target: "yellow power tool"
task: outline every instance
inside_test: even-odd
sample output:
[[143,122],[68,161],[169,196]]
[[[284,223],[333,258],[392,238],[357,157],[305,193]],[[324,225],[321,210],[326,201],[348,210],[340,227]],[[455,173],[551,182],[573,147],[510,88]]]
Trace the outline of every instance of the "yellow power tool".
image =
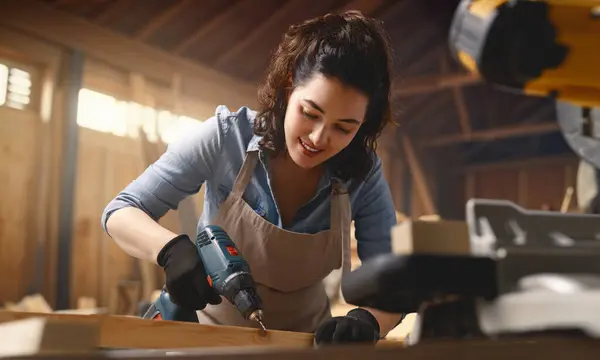
[[534,96],[549,96],[561,101],[586,108],[600,106],[600,0],[520,0],[462,0],[456,10],[450,32],[450,47],[456,57],[467,69],[480,75],[483,80],[511,90]]
[[586,212],[600,213],[600,128],[600,0],[462,0],[456,10],[450,31],[450,47],[456,59],[471,71],[479,75],[482,80],[503,89],[533,96],[549,97],[556,100],[557,121],[564,138],[571,148],[581,159],[577,182],[578,206]]

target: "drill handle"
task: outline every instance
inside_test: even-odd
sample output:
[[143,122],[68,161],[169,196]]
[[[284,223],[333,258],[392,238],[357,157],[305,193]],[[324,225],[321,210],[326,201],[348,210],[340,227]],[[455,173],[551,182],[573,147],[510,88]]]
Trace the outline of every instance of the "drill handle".
[[163,288],[159,296],[144,316],[145,319],[191,322],[199,323],[199,321],[195,310],[184,308],[176,304],[172,301],[166,288]]

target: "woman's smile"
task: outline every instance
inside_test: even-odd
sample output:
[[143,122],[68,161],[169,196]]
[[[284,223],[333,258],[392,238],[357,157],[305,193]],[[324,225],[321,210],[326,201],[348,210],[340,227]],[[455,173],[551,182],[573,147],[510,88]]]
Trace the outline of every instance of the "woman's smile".
[[303,152],[306,156],[313,157],[317,155],[323,151],[322,149],[319,149],[313,146],[308,142],[303,140],[304,139],[299,138],[299,142],[301,146],[302,153]]

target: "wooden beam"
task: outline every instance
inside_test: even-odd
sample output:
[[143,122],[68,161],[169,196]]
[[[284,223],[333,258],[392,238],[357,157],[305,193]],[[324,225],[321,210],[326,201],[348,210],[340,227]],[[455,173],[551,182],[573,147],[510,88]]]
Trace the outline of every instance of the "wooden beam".
[[549,122],[547,123],[542,123],[516,126],[512,126],[479,131],[475,131],[469,134],[459,134],[445,135],[430,139],[424,139],[419,142],[419,146],[427,148],[437,147],[455,144],[459,144],[465,142],[486,142],[499,139],[530,135],[538,135],[538,134],[555,132],[561,130],[556,122]]
[[407,134],[401,134],[401,141],[408,165],[411,172],[414,183],[417,193],[423,204],[425,212],[428,214],[437,214],[437,210],[426,179],[421,165],[416,154],[411,140]]
[[[471,127],[471,122],[469,112],[465,101],[463,92],[461,86],[452,86],[451,88],[453,99],[457,113],[461,130],[463,134],[470,134],[472,130]],[[449,59],[446,55],[446,52],[442,52],[440,57],[442,73],[444,75],[448,74],[449,62],[448,64]]]
[[460,73],[458,74],[434,75],[428,75],[411,78],[404,80],[395,83],[392,93],[393,97],[402,97],[420,94],[424,94],[442,90],[454,87],[467,86],[474,85],[480,83],[481,81],[478,75],[470,73]]
[[[273,28],[274,25],[280,22],[287,17],[291,13],[298,10],[303,3],[301,0],[289,0],[278,8],[276,12],[269,17],[266,21],[260,23],[258,27],[244,38],[232,46],[229,51],[225,52],[214,61],[215,67],[220,67],[239,56],[241,52],[254,42],[260,39]],[[374,11],[382,4],[383,0],[354,0],[349,3],[332,11],[332,13],[337,13],[349,10],[357,10],[362,12],[363,14],[368,15]],[[200,28],[201,35],[194,36],[194,39],[187,39],[186,44],[187,46],[197,39],[206,34],[207,30]],[[212,21],[220,23],[221,16]],[[208,25],[216,26],[212,22]]]
[[540,157],[536,157],[517,160],[497,161],[493,162],[472,164],[463,166],[459,168],[455,168],[456,173],[466,174],[476,172],[499,170],[518,170],[524,168],[544,167],[561,165],[568,166],[578,166],[580,159],[577,155],[573,154],[567,155],[557,155]]
[[134,0],[120,0],[110,4],[104,11],[99,14],[94,18],[94,22],[99,24],[104,25],[108,24],[114,17],[122,13],[125,13],[127,8],[131,6]]
[[[75,324],[94,324],[99,327],[99,334],[98,346],[102,348],[127,348],[150,349],[186,348],[195,347],[215,347],[274,346],[288,348],[313,348],[313,335],[309,333],[269,330],[265,336],[261,335],[261,330],[241,327],[197,324],[171,321],[152,321],[134,317],[107,315],[86,315],[0,311],[0,323],[22,319],[37,317],[48,319],[57,319]],[[401,341],[380,341],[380,347],[403,346]]]
[[54,2],[53,5],[58,7],[62,6],[71,5],[74,3],[80,3],[80,1],[78,0],[58,0]]
[[353,0],[348,3],[336,11],[341,13],[352,10],[356,10],[359,11],[365,15],[368,16],[376,10],[383,4],[383,0]]
[[233,4],[213,18],[207,23],[203,25],[186,38],[180,43],[176,46],[174,52],[179,55],[185,52],[193,45],[199,40],[203,37],[209,34],[222,25],[234,14],[238,12],[240,8],[242,8],[249,0],[242,0],[237,3]]
[[152,36],[158,28],[159,28],[175,17],[175,16],[187,6],[195,0],[180,0],[179,2],[172,4],[159,15],[146,24],[146,26],[142,27],[136,32],[135,37],[138,40],[145,40]]
[[200,39],[213,31],[221,26],[233,15],[240,11],[238,10],[247,4],[243,3],[250,0],[240,0],[240,1],[230,6],[225,10],[220,13],[214,17],[208,22],[199,28],[191,35],[185,39],[175,47],[174,52],[177,54],[182,54],[186,51],[195,43]]
[[57,288],[56,310],[62,310],[70,308],[70,301],[72,248],[74,233],[75,191],[77,180],[78,152],[79,146],[79,127],[77,123],[79,95],[83,83],[85,55],[78,51],[70,51],[66,59],[65,71],[60,85],[64,93],[65,122],[62,155],[59,225],[58,234],[58,263],[56,284]]
[[267,20],[263,21],[250,33],[240,41],[234,44],[229,50],[218,56],[214,63],[217,68],[222,66],[239,56],[242,51],[249,45],[265,36],[266,33],[272,31],[273,26],[289,16],[293,11],[300,11],[301,6],[305,4],[305,0],[289,0],[281,5]]
[[54,9],[38,1],[30,0],[20,1],[0,1],[0,13],[12,15],[0,17],[0,24],[65,46],[83,51],[90,57],[101,60],[115,67],[142,73],[150,80],[168,84],[175,73],[181,73],[184,77],[185,83],[183,87],[186,91],[202,101],[214,105],[223,104],[234,107],[245,105],[255,106],[257,102],[256,90],[255,86],[194,62],[173,56],[166,52],[118,34],[84,20]]

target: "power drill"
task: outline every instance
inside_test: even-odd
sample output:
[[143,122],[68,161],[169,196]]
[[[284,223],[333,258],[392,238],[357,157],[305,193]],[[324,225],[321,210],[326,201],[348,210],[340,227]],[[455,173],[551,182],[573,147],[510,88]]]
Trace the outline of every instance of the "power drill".
[[[263,321],[262,302],[257,292],[254,280],[251,274],[249,265],[242,256],[229,236],[220,226],[208,225],[199,232],[196,239],[196,248],[207,273],[207,279],[212,288],[220,295],[224,297],[235,306],[245,319],[258,322],[262,330],[266,333],[266,328]],[[194,309],[185,309],[172,302],[166,288],[164,286],[160,295],[144,314],[143,319],[198,322],[198,318]]]

